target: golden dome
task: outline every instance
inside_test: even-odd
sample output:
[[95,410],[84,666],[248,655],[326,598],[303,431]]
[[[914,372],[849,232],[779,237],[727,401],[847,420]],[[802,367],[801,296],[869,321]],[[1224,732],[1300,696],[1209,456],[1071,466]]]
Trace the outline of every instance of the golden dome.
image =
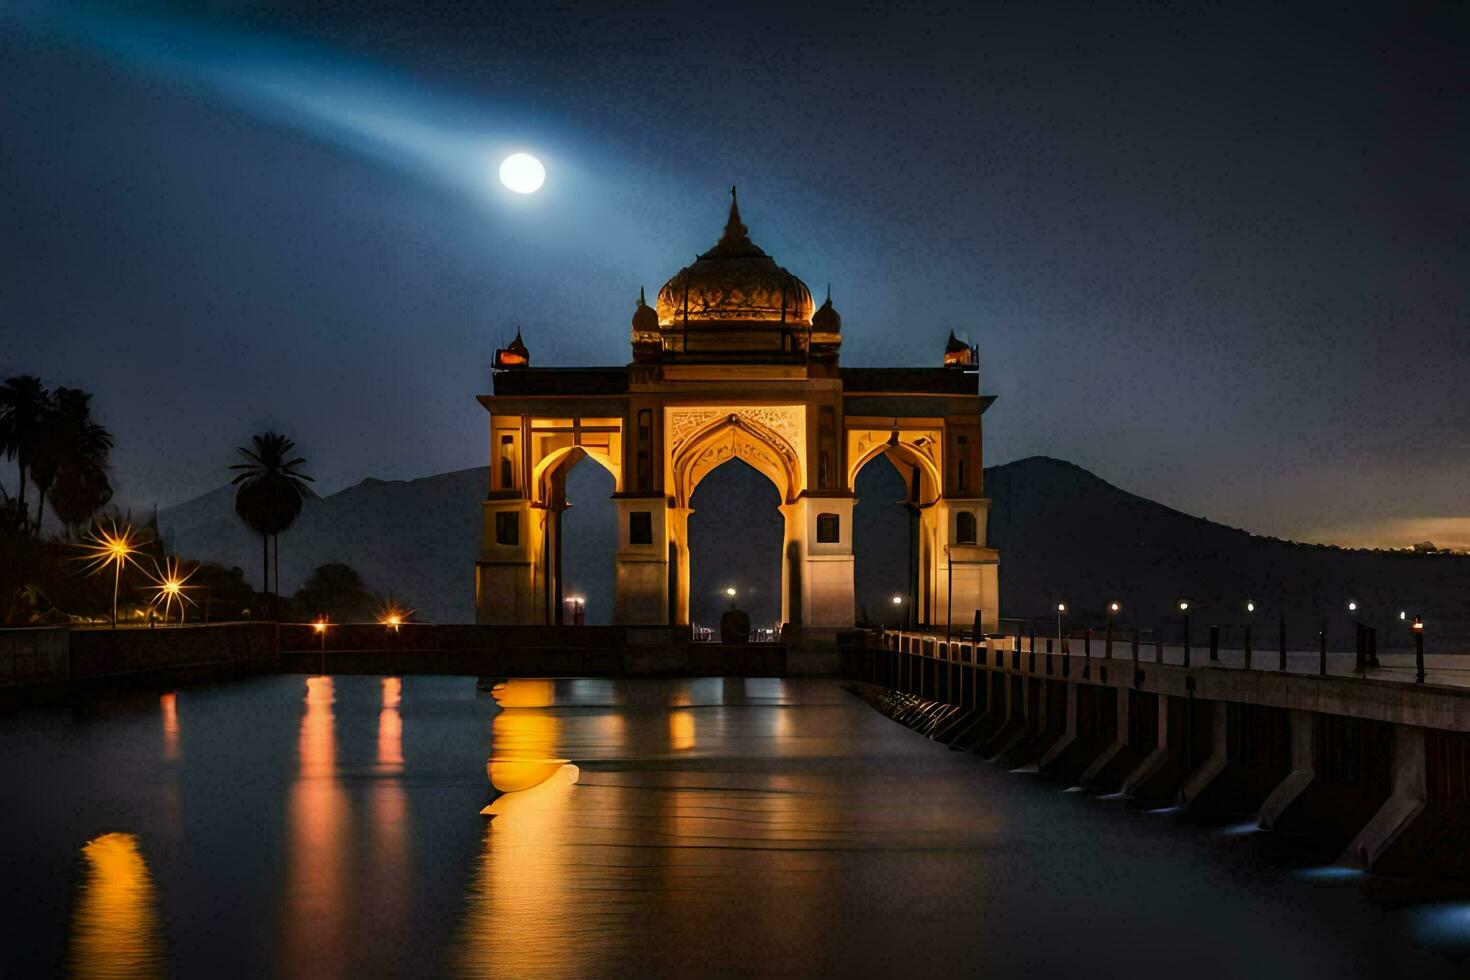
[[722,238],[717,244],[671,278],[660,290],[657,301],[657,317],[663,327],[683,322],[783,322],[793,324],[809,324],[815,307],[807,286],[751,242],[745,225],[741,221],[733,187],[731,206]]

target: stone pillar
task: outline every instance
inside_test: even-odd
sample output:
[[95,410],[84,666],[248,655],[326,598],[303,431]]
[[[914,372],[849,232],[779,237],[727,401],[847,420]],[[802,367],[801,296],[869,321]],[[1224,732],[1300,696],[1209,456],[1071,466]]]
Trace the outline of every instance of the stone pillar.
[[1371,870],[1399,836],[1413,824],[1425,809],[1427,799],[1425,729],[1403,725],[1394,725],[1392,762],[1393,778],[1393,792],[1348,847],[1343,863],[1356,863],[1365,870]]
[[482,544],[476,566],[476,621],[481,624],[498,625],[525,624],[540,622],[536,617],[540,604],[538,596],[541,588],[539,570],[536,566],[541,532],[540,519],[545,510],[533,508],[528,500],[517,498],[485,500],[483,507]]
[[932,558],[932,596],[930,621],[932,625],[972,625],[978,611],[985,630],[997,630],[999,623],[998,578],[998,551],[985,546],[988,499],[952,500],[942,498],[924,512],[923,525],[932,530],[936,544]]
[[1258,821],[1261,827],[1271,829],[1292,804],[1311,786],[1315,778],[1315,734],[1312,715],[1309,711],[1291,709],[1288,718],[1292,769],[1282,781],[1268,796],[1260,808]]
[[[783,620],[807,627],[851,627],[855,622],[854,561],[852,549],[854,498],[850,496],[802,496],[795,503],[782,508],[786,521],[786,560],[783,564]],[[790,601],[800,598],[800,619],[794,619]],[[800,577],[799,588],[793,588],[790,577],[794,570]],[[836,540],[821,541],[824,531]]]
[[670,623],[670,594],[669,567],[670,539],[667,500],[661,496],[615,497],[618,514],[619,542],[615,560],[615,596],[612,622],[616,624],[661,625]]

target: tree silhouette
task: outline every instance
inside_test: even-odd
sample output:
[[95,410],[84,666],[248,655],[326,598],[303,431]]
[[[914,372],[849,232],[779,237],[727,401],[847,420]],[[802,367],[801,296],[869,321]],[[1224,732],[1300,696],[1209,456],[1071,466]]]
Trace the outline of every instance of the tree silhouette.
[[[296,445],[288,437],[272,431],[252,436],[252,447],[237,449],[246,460],[230,467],[241,472],[231,482],[239,486],[234,507],[237,513],[263,540],[263,592],[270,593],[269,570],[269,542],[292,524],[301,511],[303,497],[310,492],[306,484],[313,479],[296,469],[307,461],[301,457],[287,458]],[[280,548],[277,541],[277,567]]]
[[39,535],[45,500],[49,499],[54,513],[71,532],[84,525],[113,497],[107,470],[113,439],[110,433],[93,419],[91,413],[91,393],[76,388],[58,387],[43,418],[32,464],[32,478],[42,497],[37,509],[35,529]]
[[16,459],[18,463],[19,485],[16,500],[21,511],[26,513],[26,488],[29,469],[40,441],[42,424],[52,407],[52,396],[37,376],[19,375],[7,379],[0,387],[0,453],[7,459]]

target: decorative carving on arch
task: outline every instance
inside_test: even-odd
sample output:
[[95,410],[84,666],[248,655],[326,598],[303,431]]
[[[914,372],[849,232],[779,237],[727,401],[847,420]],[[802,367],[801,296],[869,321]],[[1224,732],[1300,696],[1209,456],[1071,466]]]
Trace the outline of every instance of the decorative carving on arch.
[[740,459],[765,474],[777,486],[784,503],[793,503],[803,487],[801,459],[792,444],[778,431],[765,425],[743,411],[720,413],[708,411],[704,425],[692,432],[687,432],[672,455],[673,489],[677,506],[688,507],[698,483],[711,471],[731,459]]
[[799,406],[741,406],[733,408],[671,408],[669,425],[671,456],[677,456],[684,443],[692,436],[708,426],[713,420],[736,416],[750,421],[776,434],[789,446],[802,445],[803,408]]

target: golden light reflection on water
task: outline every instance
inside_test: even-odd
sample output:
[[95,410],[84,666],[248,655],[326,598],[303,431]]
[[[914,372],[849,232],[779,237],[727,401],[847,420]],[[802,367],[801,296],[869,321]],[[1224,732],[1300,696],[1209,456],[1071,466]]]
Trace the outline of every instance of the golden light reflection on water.
[[693,748],[696,742],[696,726],[694,714],[691,710],[677,710],[669,713],[669,735],[671,748],[676,751],[685,751]]
[[294,971],[308,975],[331,975],[342,972],[348,959],[345,945],[348,939],[345,847],[348,841],[347,796],[337,780],[333,678],[320,676],[306,679],[305,706],[298,741],[299,773],[290,793],[287,816],[287,883],[282,919],[285,932],[282,952]]
[[[472,894],[451,972],[468,976],[509,976],[552,975],[567,965],[564,952],[552,938],[560,931],[556,926],[579,914],[571,892],[573,856],[553,844],[564,835],[571,811],[563,804],[578,777],[578,768],[557,756],[558,717],[538,708],[514,707],[502,709],[492,720],[493,756],[486,765],[491,784],[503,794],[481,812],[491,819],[474,876]],[[533,683],[528,691],[514,690],[523,683],[515,680],[495,692],[499,703],[550,703],[549,690]]]
[[135,835],[127,833],[107,833],[89,841],[82,849],[87,873],[72,914],[67,961],[68,971],[76,977],[156,977],[162,973],[162,947],[154,886]]
[[[598,701],[570,687],[509,682],[496,695],[504,709],[492,719],[491,779],[499,789],[515,786],[484,810],[490,818],[449,970],[457,976],[546,976],[734,972],[809,974],[855,972],[866,963],[860,955],[840,964],[830,935],[833,902],[861,875],[864,894],[881,895],[887,884],[883,852],[928,854],[938,840],[969,846],[993,822],[967,799],[964,806],[947,805],[939,786],[926,784],[929,806],[914,807],[911,760],[935,757],[842,691],[819,685],[750,685],[714,680],[628,683],[613,701]],[[875,763],[863,755],[880,737],[899,754]]]
[[176,696],[175,692],[168,692],[160,695],[160,706],[162,717],[162,725],[164,757],[169,760],[176,760],[179,755],[179,722],[177,713]]
[[402,751],[402,720],[399,708],[402,688],[401,679],[396,677],[386,677],[381,680],[382,705],[379,716],[377,761],[380,770],[401,770],[404,762]]

